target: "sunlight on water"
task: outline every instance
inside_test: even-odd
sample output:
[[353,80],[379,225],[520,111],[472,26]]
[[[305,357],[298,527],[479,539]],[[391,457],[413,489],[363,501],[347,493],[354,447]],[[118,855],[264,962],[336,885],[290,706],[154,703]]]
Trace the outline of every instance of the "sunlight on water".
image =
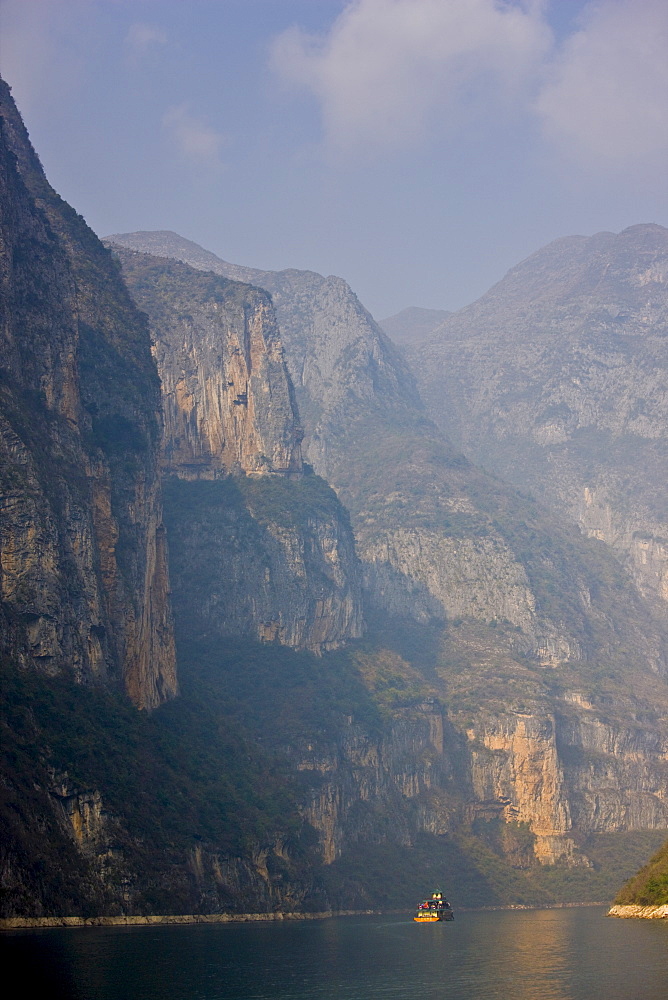
[[458,912],[455,922],[420,925],[407,918],[388,916],[263,924],[61,930],[6,934],[0,940],[5,978],[11,978],[11,967],[17,968],[26,993],[46,988],[50,1000],[281,1000],[389,1000],[414,997],[424,1000],[601,1000],[664,1000],[668,993],[668,926],[663,922],[610,920],[599,907],[534,911]]

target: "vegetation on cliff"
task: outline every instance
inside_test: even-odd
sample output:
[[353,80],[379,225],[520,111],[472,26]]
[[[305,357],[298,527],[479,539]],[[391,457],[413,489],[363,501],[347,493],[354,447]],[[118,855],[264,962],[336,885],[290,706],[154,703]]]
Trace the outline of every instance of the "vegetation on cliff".
[[[41,677],[5,664],[2,669],[3,709],[1,740],[3,851],[2,916],[29,915],[208,912],[412,906],[417,886],[443,882],[459,906],[606,899],[652,847],[648,834],[612,838],[606,854],[605,838],[594,838],[588,847],[594,868],[514,869],[498,843],[499,830],[475,828],[438,836],[423,832],[409,846],[386,837],[384,812],[355,813],[348,824],[349,840],[339,860],[323,866],[316,832],[303,817],[303,802],[317,793],[323,779],[317,770],[295,768],[310,745],[317,753],[330,753],[352,721],[372,747],[383,735],[388,709],[386,681],[398,686],[381,659],[372,682],[382,689],[379,701],[367,690],[370,652],[336,652],[318,658],[274,645],[221,642],[185,631],[179,636],[182,694],[150,714],[140,713],[117,691],[73,684],[67,676]],[[395,712],[425,696],[416,685],[390,697]],[[357,654],[367,663],[360,674]]]
[[[203,669],[190,673],[185,665],[182,697],[151,714],[139,713],[115,690],[77,686],[67,677],[43,678],[7,665],[3,667],[2,771],[3,859],[2,915],[38,915],[134,912],[197,912],[204,909],[271,908],[247,875],[247,885],[232,887],[210,872],[211,887],[193,859],[212,849],[220,859],[242,859],[280,842],[283,857],[300,854],[300,838],[304,825],[296,809],[299,789],[274,743],[282,723],[268,724],[266,699],[294,690],[292,683],[267,685],[266,673],[276,671],[276,651],[263,647],[256,652],[228,650],[217,657],[218,676],[213,676],[204,656]],[[249,726],[250,694],[264,724]],[[87,814],[88,805],[98,799],[98,816]],[[294,864],[285,868],[295,892]],[[244,870],[236,878],[243,883]]]
[[637,874],[626,883],[618,893],[614,900],[615,905],[659,906],[668,904],[668,842],[665,842],[661,847],[640,870]]

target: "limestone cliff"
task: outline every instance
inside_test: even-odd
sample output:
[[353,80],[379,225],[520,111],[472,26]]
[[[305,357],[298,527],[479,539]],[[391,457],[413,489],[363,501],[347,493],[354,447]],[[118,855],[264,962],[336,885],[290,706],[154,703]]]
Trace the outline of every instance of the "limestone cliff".
[[153,707],[177,691],[158,465],[161,424],[159,387],[145,323],[130,299],[109,254],[85,224],[49,187],[6,85],[0,84],[1,313],[2,367],[0,418],[2,505],[0,516],[0,593],[2,600],[2,653],[49,672],[71,668],[79,680],[121,679],[136,705]]
[[504,660],[499,654],[502,636],[494,643],[479,630],[451,641],[443,659],[428,676],[389,650],[356,654],[356,661],[368,687],[383,706],[384,724],[381,734],[348,721],[334,741],[319,740],[295,750],[298,769],[315,772],[324,779],[304,813],[319,832],[323,857],[329,864],[366,842],[414,845],[421,834],[456,835],[471,827],[480,834],[500,823],[498,852],[527,871],[536,863],[588,868],[591,838],[607,833],[625,834],[635,830],[663,830],[668,823],[668,742],[659,707],[668,704],[665,684],[658,679],[637,677],[634,695],[620,692],[616,683],[573,686],[574,676],[554,668],[548,671],[525,664],[522,672],[509,651]]
[[330,865],[344,854],[354,852],[356,846],[376,845],[388,841],[410,847],[422,831],[444,836],[461,824],[463,811],[453,780],[458,741],[438,702],[433,700],[396,710],[381,739],[376,739],[351,719],[335,743],[329,746],[306,744],[296,765],[300,771],[317,774],[321,779],[313,798],[305,805],[304,815],[319,833],[323,862]]
[[408,614],[419,620],[464,615],[486,620],[507,618],[527,630],[527,644],[538,651],[540,637],[550,635],[553,646],[577,650],[578,642],[564,622],[552,622],[542,609],[519,559],[493,522],[494,514],[481,496],[491,488],[427,421],[412,377],[404,361],[342,279],[298,271],[263,272],[231,265],[174,233],[118,234],[108,238],[115,244],[184,261],[193,267],[256,283],[271,292],[298,401],[304,433],[303,451],[315,470],[332,484],[350,512],[371,602],[394,614]]
[[[318,653],[362,634],[361,575],[348,518],[331,490],[315,476],[303,472],[300,447],[302,431],[270,297],[262,290],[181,264],[118,248],[114,248],[136,302],[149,316],[165,409],[163,472],[180,480],[217,480],[234,473],[236,482],[170,486],[169,524],[175,594],[182,607],[196,607],[196,613],[222,636],[248,636]],[[250,483],[242,475],[265,479]],[[278,483],[276,477],[287,477],[290,482]]]
[[300,473],[302,469],[300,449],[301,431],[270,297],[260,289],[194,271],[185,265],[114,248],[138,304],[149,314],[153,335],[153,349],[160,377],[165,415],[164,442],[164,468],[184,478],[212,478],[224,472],[265,473]]
[[[301,272],[264,273],[238,269],[163,233],[134,249],[176,250],[199,269],[130,252],[120,254],[134,296],[149,315],[167,415],[163,440],[158,385],[144,321],[126,294],[115,261],[48,187],[9,105],[5,122],[20,161],[2,159],[7,257],[3,261],[3,505],[0,520],[4,647],[14,661],[42,666],[42,675],[0,662],[7,691],[0,758],[6,837],[0,862],[4,912],[209,912],[375,904],[378,868],[410,873],[409,894],[382,903],[405,906],[417,881],[450,873],[463,902],[552,899],[541,881],[562,866],[573,879],[594,873],[596,836],[662,830],[668,821],[666,636],[629,576],[607,550],[526,496],[472,467],[427,418],[407,365],[342,280]],[[183,697],[138,714],[112,686],[69,684],[59,671],[69,662],[80,680],[122,676],[136,704],[154,706],[174,690],[165,536],[158,483],[160,439]],[[240,276],[262,285],[273,297],[304,422],[306,455],[347,503],[363,563],[358,564],[349,517],[331,487],[301,463],[299,420],[268,293],[238,282]],[[659,576],[662,545],[628,523],[637,548]],[[367,637],[351,644],[362,632],[361,573],[365,579]],[[595,519],[603,493],[582,494]]]
[[[561,721],[575,715],[584,734],[594,725],[607,726],[610,713],[623,729],[629,693],[655,683],[651,678],[666,671],[664,630],[626,573],[606,550],[530,499],[471,466],[426,418],[413,377],[400,357],[342,279],[292,271],[269,273],[239,269],[170,233],[114,236],[123,245],[183,259],[193,266],[260,283],[272,293],[303,420],[305,455],[333,484],[349,509],[363,566],[368,611],[389,619],[443,630],[431,668],[440,679],[435,690],[464,741],[458,771],[460,816],[499,818],[509,826],[526,823],[534,840],[529,855],[543,861],[587,865],[580,844],[590,831],[659,828],[665,821],[666,774],[655,741],[663,739],[663,722],[644,722],[649,733],[637,759],[602,748],[594,763],[584,737]],[[346,753],[326,757],[342,761],[339,782],[333,764],[326,768],[330,790],[310,814],[327,844],[345,842],[346,812],[339,809],[346,786]],[[658,680],[636,711],[649,720],[653,704],[666,705],[665,683]],[[593,707],[576,709],[561,691],[585,692]],[[440,822],[424,807],[424,830]],[[605,700],[592,699],[598,685],[610,689]],[[610,791],[617,782],[620,790],[616,800]],[[452,761],[438,763],[447,773]],[[412,656],[421,664],[422,649]]]
[[186,483],[172,478],[165,485],[166,519],[170,541],[170,561],[177,617],[187,621],[189,629],[198,628],[221,637],[246,637],[321,653],[362,635],[361,578],[350,525],[333,491],[318,477],[309,475],[288,481],[265,478],[250,480],[235,477],[215,482]]

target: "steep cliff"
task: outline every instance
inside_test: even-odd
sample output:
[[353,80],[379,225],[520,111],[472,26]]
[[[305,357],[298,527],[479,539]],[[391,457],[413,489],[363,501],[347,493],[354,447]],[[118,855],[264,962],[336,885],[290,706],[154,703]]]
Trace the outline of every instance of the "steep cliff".
[[212,478],[223,472],[264,473],[300,473],[302,469],[300,449],[301,431],[270,297],[260,289],[196,271],[187,266],[115,248],[136,301],[149,315],[153,336],[153,349],[161,382],[165,417],[164,440],[164,468],[184,478]]
[[[665,672],[665,631],[624,571],[605,549],[527,497],[471,466],[426,418],[413,378],[402,360],[343,281],[306,272],[267,273],[237,268],[170,233],[114,236],[120,244],[186,260],[193,266],[259,283],[272,293],[303,420],[305,454],[332,483],[349,510],[364,573],[368,617],[378,619],[380,650],[397,622],[410,635],[416,623],[424,629],[405,658],[425,675],[458,736],[456,794],[445,813],[457,816],[455,830],[474,822],[489,831],[501,822],[510,854],[587,868],[587,839],[595,834],[660,828],[666,821],[665,723],[661,721],[668,694],[657,674]],[[365,757],[339,749],[322,751],[322,773],[329,789],[309,807],[308,815],[320,833],[328,858],[357,842],[347,816],[358,814],[361,791],[350,776],[363,772]],[[442,827],[443,807],[406,794],[401,828],[408,840]],[[435,757],[435,787],[445,788],[453,765],[452,746]],[[389,799],[372,795],[379,829]],[[418,773],[405,786],[423,787]],[[390,766],[383,781],[394,785]]]
[[177,619],[189,622],[188,626],[224,637],[247,637],[316,652],[335,648],[362,634],[361,577],[349,521],[333,491],[318,477],[311,474],[294,480],[233,477],[215,482],[188,483],[172,478],[165,483],[165,516],[170,542],[170,563]]
[[[524,565],[500,528],[496,515],[502,488],[473,469],[426,418],[415,384],[406,364],[343,280],[300,271],[263,272],[231,265],[172,233],[137,233],[109,237],[116,244],[180,259],[192,266],[252,282],[271,292],[297,397],[304,432],[303,451],[318,473],[332,484],[350,512],[371,601],[391,614],[408,614],[420,620],[468,615],[485,621],[507,618],[526,630],[528,645],[537,651],[542,637],[549,636],[551,646],[578,649],[578,638],[569,633],[566,621],[551,620],[544,595],[536,596]],[[507,519],[513,520],[513,496],[508,491],[502,501]]]
[[[302,272],[262,273],[236,268],[169,234],[150,234],[138,249],[179,252],[199,269],[133,252],[120,254],[133,294],[148,314],[164,391],[165,435],[145,322],[126,294],[116,264],[78,218],[49,189],[10,106],[6,125],[20,161],[3,159],[8,256],[3,263],[3,500],[1,561],[7,662],[0,662],[5,697],[0,758],[5,836],[0,865],[4,914],[213,912],[412,904],[417,884],[446,877],[452,897],[468,904],[604,898],[610,884],[605,837],[614,837],[617,867],[628,875],[668,821],[668,710],[663,631],[626,572],[597,540],[589,540],[528,497],[475,469],[428,421],[406,364],[342,280]],[[359,567],[348,516],[331,487],[301,463],[299,422],[270,298],[238,278],[260,283],[273,296],[304,421],[306,454],[347,503],[362,559]],[[174,687],[165,541],[157,482],[160,438],[182,697],[164,701]],[[137,713],[115,685],[72,684],[67,662],[81,680],[121,676],[136,703],[156,710]],[[362,640],[361,570],[365,578],[367,634]],[[398,873],[389,887],[378,888],[388,870]]]
[[70,668],[81,681],[120,680],[137,706],[152,708],[176,692],[175,658],[168,595],[169,589],[158,470],[161,423],[159,387],[146,324],[129,297],[111,257],[84,222],[48,185],[6,85],[0,82],[0,191],[1,259],[0,334],[2,341],[0,424],[2,507],[0,511],[0,584],[3,654],[50,673]]
[[[262,290],[181,264],[118,248],[114,248],[133,296],[149,318],[165,408],[163,473],[181,481],[170,484],[168,517],[175,595],[183,614],[192,617],[191,608],[222,636],[245,635],[319,653],[362,635],[361,574],[347,515],[326,483],[303,469],[300,447],[302,431],[270,297]],[[235,482],[220,479],[233,473]],[[207,484],[194,480],[219,480]]]

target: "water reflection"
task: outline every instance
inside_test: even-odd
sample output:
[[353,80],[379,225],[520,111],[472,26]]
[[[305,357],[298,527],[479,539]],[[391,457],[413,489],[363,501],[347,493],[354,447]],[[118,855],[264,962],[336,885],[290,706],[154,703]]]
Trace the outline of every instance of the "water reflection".
[[571,936],[561,911],[524,911],[520,912],[494,911],[496,912],[458,915],[456,928],[439,925],[419,926],[420,938],[406,944],[411,960],[419,959],[412,975],[417,987],[416,996],[443,996],[443,987],[446,983],[449,998],[470,998],[502,996],[520,1000],[572,1000],[573,996],[568,980]]
[[570,1000],[571,994],[566,984],[567,971],[569,967],[571,938],[569,924],[558,911],[522,911],[515,914],[516,920],[498,920],[494,922],[487,949],[486,963],[498,969],[498,974],[512,989],[512,996],[518,1000]]

